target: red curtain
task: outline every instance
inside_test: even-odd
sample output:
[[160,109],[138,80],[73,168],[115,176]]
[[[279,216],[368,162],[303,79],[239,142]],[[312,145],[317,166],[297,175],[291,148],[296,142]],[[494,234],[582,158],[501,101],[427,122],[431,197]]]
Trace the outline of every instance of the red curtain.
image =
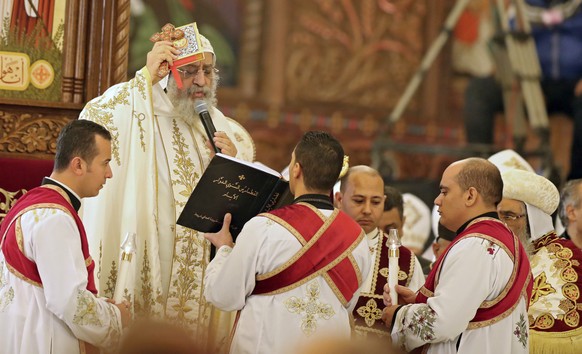
[[[11,28],[18,28],[25,31],[26,34],[31,33],[38,21],[37,17],[28,16],[25,9],[25,2],[30,0],[14,0],[11,18]],[[54,5],[54,0],[39,0],[37,10],[39,18],[42,18],[45,26],[41,32],[41,36],[52,36]]]

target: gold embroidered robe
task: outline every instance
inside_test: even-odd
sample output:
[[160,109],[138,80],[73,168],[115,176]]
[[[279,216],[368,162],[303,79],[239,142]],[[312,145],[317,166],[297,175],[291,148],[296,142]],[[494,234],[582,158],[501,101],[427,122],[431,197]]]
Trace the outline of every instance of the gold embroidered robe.
[[[211,342],[224,341],[230,327],[229,318],[220,315],[202,297],[204,272],[208,262],[209,244],[200,233],[180,226],[175,223],[189,196],[210,160],[210,150],[205,144],[207,139],[202,125],[196,116],[190,122],[174,113],[173,106],[159,84],[152,86],[148,71],[143,67],[132,80],[113,86],[102,95],[89,102],[81,113],[80,118],[92,120],[105,126],[112,134],[113,177],[98,197],[87,200],[83,212],[83,218],[97,266],[98,286],[102,295],[112,296],[119,267],[121,241],[127,232],[136,232],[138,243],[125,295],[133,304],[137,316],[153,316],[164,317],[189,329],[199,340]],[[210,113],[217,130],[226,132],[238,148],[237,157],[250,161],[254,159],[254,145],[248,133],[237,122],[225,117],[217,108],[211,108]]]
[[582,284],[582,251],[575,246],[571,241],[559,238],[553,231],[534,241],[535,250],[530,260],[534,280],[534,284],[528,312],[530,331],[530,353],[578,353],[582,344],[582,322],[580,316],[582,312],[582,301],[580,297],[580,288]]

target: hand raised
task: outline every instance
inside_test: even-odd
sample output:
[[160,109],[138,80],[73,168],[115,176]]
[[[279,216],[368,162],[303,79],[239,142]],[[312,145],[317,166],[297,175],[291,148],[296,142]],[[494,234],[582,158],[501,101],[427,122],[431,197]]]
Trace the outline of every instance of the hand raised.
[[168,41],[161,41],[155,43],[151,51],[147,55],[146,66],[152,79],[152,85],[154,85],[163,78],[158,75],[158,71],[162,63],[166,62],[170,65],[172,65],[174,60],[180,52],[180,51],[173,46],[172,42]]

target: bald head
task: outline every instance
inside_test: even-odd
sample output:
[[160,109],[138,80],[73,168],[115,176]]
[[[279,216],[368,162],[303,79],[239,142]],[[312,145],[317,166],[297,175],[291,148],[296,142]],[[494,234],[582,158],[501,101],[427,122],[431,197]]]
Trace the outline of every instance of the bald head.
[[454,163],[455,164],[459,164],[461,167],[457,176],[457,181],[460,187],[464,190],[474,187],[481,196],[484,202],[489,206],[495,206],[502,200],[503,187],[503,183],[500,172],[494,164],[487,160],[480,158],[468,158]]
[[380,174],[374,169],[367,166],[354,166],[349,169],[347,173],[341,180],[340,191],[335,194],[336,205],[353,219],[360,224],[366,233],[374,231],[379,225],[384,206],[384,183]]
[[496,205],[502,200],[503,184],[499,170],[489,161],[479,158],[470,158],[452,163],[444,172],[440,184],[440,193],[435,201],[441,216],[441,224],[451,230],[456,230],[467,221],[484,213],[496,211]]
[[340,183],[340,192],[344,193],[350,180],[350,176],[361,175],[359,174],[364,174],[370,177],[376,177],[382,180],[382,178],[378,171],[368,166],[364,165],[358,165],[349,168],[347,173],[341,178]]

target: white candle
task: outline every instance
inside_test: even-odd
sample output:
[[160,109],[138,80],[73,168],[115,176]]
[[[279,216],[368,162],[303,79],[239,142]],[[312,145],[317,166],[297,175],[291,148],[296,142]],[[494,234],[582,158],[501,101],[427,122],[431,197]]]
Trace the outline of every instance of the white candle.
[[115,303],[119,303],[123,301],[124,290],[126,289],[127,285],[127,280],[131,266],[132,258],[135,253],[136,249],[135,242],[136,244],[136,234],[133,232],[128,232],[121,246],[122,253],[121,255],[120,266],[117,277],[113,299]]
[[400,240],[396,229],[391,229],[388,236],[387,242],[389,261],[388,284],[390,291],[390,295],[391,301],[393,305],[398,305],[398,297],[396,292],[395,287],[398,283],[399,263],[399,254]]

